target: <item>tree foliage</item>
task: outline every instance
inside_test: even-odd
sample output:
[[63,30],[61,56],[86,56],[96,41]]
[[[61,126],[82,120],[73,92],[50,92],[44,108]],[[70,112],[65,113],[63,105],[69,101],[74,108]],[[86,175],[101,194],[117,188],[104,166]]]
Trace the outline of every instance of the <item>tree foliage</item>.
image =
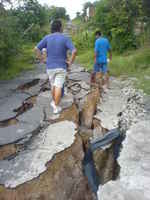
[[97,27],[101,29],[104,34],[110,38],[112,45],[114,49],[120,52],[122,52],[127,49],[136,47],[136,43],[135,26],[137,21],[141,22],[142,19],[144,15],[143,4],[142,0],[100,0],[96,5],[96,9],[95,22]]
[[89,1],[90,2],[86,2],[83,7],[83,16],[85,17],[87,14],[87,10],[91,5],[92,7],[92,3]]
[[55,8],[44,7],[36,0],[0,0],[0,69],[9,67],[9,60],[10,62],[12,56],[17,55],[21,49],[23,44],[30,42],[36,42],[40,40],[43,36],[43,35],[48,34],[42,29],[45,29],[45,26],[49,26],[49,18],[53,19],[58,18],[68,19],[65,8]]
[[58,7],[52,6],[49,10],[49,20],[52,21],[56,19],[60,19],[69,20],[69,17],[66,13],[66,9],[62,7]]
[[41,36],[40,32],[40,28],[46,24],[47,22],[47,17],[46,13],[45,8],[40,5],[37,0],[23,0],[22,2],[23,4],[16,9],[15,9],[12,11],[12,15],[16,16],[18,20],[18,24],[17,28],[20,33],[20,36],[21,34],[23,38],[24,36],[28,39],[35,41],[39,40],[39,39]]
[[146,17],[149,22],[150,20],[150,0],[143,0],[143,9]]

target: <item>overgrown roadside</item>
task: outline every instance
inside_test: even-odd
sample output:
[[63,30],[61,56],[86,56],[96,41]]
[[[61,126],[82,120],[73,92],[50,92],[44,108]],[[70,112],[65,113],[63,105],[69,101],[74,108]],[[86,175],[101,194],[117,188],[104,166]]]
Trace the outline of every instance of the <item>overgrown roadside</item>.
[[150,72],[149,68],[150,62],[150,28],[149,1],[145,0],[142,1],[140,0],[137,1],[131,0],[130,3],[122,0],[118,2],[118,0],[101,0],[93,3],[89,2],[85,3],[83,9],[82,13],[77,13],[76,17],[73,21],[74,27],[75,25],[77,29],[75,33],[73,31],[73,39],[77,47],[78,51],[78,62],[82,64],[89,70],[91,70],[93,66],[94,62],[94,44],[95,38],[94,33],[96,30],[100,30],[103,36],[108,38],[110,42],[112,49],[113,55],[113,59],[111,63],[109,63],[110,75],[115,76],[124,76],[136,78],[135,87],[143,89],[146,93],[150,94],[149,83],[150,85]]
[[12,57],[9,61],[9,67],[4,69],[2,68],[0,68],[0,80],[7,80],[15,77],[22,71],[34,69],[35,66],[33,65],[34,61],[34,53],[33,55],[34,44],[32,43],[24,45],[20,51],[16,56]]
[[[134,51],[129,51],[123,54],[118,55],[114,53],[113,56],[113,58],[109,65],[110,75],[113,76],[118,77],[120,76],[137,78],[135,80],[135,86],[140,89],[142,89],[148,94],[150,94],[150,87],[149,89],[150,81],[150,48],[149,46],[145,46],[147,47],[144,47]],[[94,61],[94,50],[92,49],[79,53],[77,58],[77,62],[81,63],[86,69],[91,70],[92,70]]]

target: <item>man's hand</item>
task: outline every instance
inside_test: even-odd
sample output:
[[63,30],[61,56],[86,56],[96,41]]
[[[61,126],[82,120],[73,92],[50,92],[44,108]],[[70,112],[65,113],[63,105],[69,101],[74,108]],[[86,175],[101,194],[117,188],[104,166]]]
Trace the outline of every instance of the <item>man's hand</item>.
[[77,52],[77,50],[75,48],[72,53],[72,54],[71,58],[66,60],[67,68],[71,68],[70,67],[73,63],[75,59]]
[[36,56],[36,57],[39,61],[40,63],[44,63],[44,59],[42,55],[40,50],[36,47],[34,48]]
[[66,64],[68,65],[69,68],[72,64],[72,61],[68,60],[66,60]]
[[39,60],[41,64],[45,63],[45,60],[42,54],[41,57]]

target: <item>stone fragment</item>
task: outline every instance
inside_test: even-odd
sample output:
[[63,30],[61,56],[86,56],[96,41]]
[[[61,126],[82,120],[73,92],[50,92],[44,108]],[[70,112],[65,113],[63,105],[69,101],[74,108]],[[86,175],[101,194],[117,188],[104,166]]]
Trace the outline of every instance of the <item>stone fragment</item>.
[[25,101],[29,96],[29,95],[21,93],[15,93],[13,94],[6,99],[6,97],[4,100],[2,104],[1,103],[0,112],[0,121],[6,120],[12,118],[14,118],[16,115],[17,114],[13,111],[17,108],[22,105],[23,101]]
[[44,114],[43,110],[39,107],[35,105],[34,107],[21,115],[16,118],[19,120],[19,124],[21,122],[25,123],[38,124],[40,127],[41,122],[42,123],[44,119]]
[[82,125],[86,126],[86,127],[90,128],[92,127],[93,117],[96,111],[97,105],[98,101],[99,103],[100,98],[100,94],[98,89],[93,90],[90,94],[87,95],[87,96],[84,103],[81,116],[81,121]]
[[115,170],[114,172],[116,166],[115,165],[116,163],[114,157],[114,147],[112,146],[107,149],[105,150],[100,149],[102,150],[96,150],[93,155],[95,165],[100,178],[101,182],[102,185],[108,182],[109,181],[113,180],[114,174]]
[[62,121],[66,120],[74,122],[76,125],[77,127],[79,124],[79,113],[77,108],[75,104],[72,105],[72,106],[67,109],[64,110],[60,115],[59,119],[57,120]]
[[29,139],[32,135],[33,133],[38,132],[40,124],[38,123],[34,123],[20,122],[15,125],[7,126],[9,127],[0,128],[0,146],[3,145],[19,142],[18,141],[25,139],[23,138],[27,138]]

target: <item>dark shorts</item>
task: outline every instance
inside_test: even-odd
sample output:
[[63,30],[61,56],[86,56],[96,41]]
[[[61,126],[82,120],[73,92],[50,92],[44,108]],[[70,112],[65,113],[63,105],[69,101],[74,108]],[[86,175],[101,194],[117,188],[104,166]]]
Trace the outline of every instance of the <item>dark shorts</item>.
[[101,73],[106,74],[108,71],[107,63],[103,63],[99,64],[98,63],[94,64],[94,71],[95,73],[99,72],[103,72]]

